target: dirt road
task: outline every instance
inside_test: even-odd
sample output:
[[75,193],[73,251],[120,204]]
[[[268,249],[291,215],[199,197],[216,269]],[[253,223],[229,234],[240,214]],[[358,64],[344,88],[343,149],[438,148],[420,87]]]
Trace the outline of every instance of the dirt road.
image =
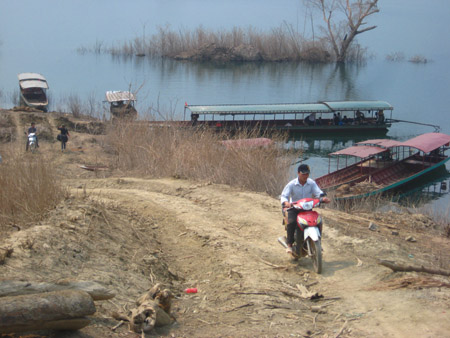
[[[68,164],[65,171],[71,175],[65,181],[71,196],[49,213],[47,220],[12,229],[0,241],[0,247],[14,247],[14,254],[0,268],[1,278],[44,281],[66,278],[98,281],[115,292],[117,296],[110,301],[96,302],[97,311],[92,324],[79,332],[50,335],[60,337],[139,337],[124,325],[112,330],[119,322],[110,317],[112,311],[126,312],[138,297],[157,282],[161,282],[175,293],[172,309],[176,322],[171,326],[157,329],[149,336],[174,337],[447,337],[450,332],[449,310],[450,300],[449,279],[441,276],[412,273],[395,273],[377,263],[380,258],[399,263],[448,269],[450,240],[437,235],[432,222],[423,215],[403,214],[393,211],[351,215],[326,208],[320,210],[325,220],[323,244],[323,274],[314,274],[310,260],[293,261],[286,254],[276,238],[284,234],[278,200],[266,195],[243,191],[225,186],[174,179],[147,179],[126,177],[107,172],[87,172],[78,167],[86,153],[69,150],[66,154],[51,154],[55,162]],[[85,147],[82,136],[74,135],[71,146],[79,145]],[[40,154],[53,152],[46,145],[42,141]],[[198,294],[186,294],[183,289],[197,287]],[[370,222],[377,224],[375,232],[368,229]],[[417,241],[404,240],[412,235]]]
[[[309,260],[291,261],[276,240],[283,232],[278,201],[264,195],[239,191],[225,186],[192,183],[179,180],[146,180],[123,178],[119,181],[112,179],[83,181],[87,194],[100,197],[104,203],[114,203],[133,210],[143,218],[152,217],[156,211],[164,221],[156,224],[156,237],[162,244],[164,261],[179,278],[175,286],[180,292],[180,298],[176,300],[178,322],[177,328],[169,332],[190,337],[233,336],[335,336],[339,333],[343,336],[444,337],[450,330],[448,319],[449,289],[425,288],[421,290],[400,288],[402,281],[391,281],[395,277],[390,270],[376,264],[378,257],[403,262],[414,249],[414,244],[401,248],[385,239],[373,238],[367,228],[370,220],[350,217],[330,210],[323,210],[326,222],[324,245],[324,273],[316,276]],[[330,227],[339,223],[344,227],[356,227],[368,236],[345,236],[338,228]],[[317,293],[323,297],[316,301],[302,299],[298,285],[304,286],[313,294]],[[182,295],[181,290],[188,287],[198,287],[198,295]],[[72,185],[81,184],[77,179]]]

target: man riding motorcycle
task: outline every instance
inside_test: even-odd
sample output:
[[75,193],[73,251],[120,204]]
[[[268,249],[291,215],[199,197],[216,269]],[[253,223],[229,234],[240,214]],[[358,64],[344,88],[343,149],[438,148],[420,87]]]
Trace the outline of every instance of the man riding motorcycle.
[[[28,129],[26,135],[28,135],[32,133],[36,134],[35,135],[36,146],[37,148],[39,147],[37,133],[37,129],[34,122],[32,122],[30,127]],[[29,140],[27,136],[26,151],[28,151],[29,145]]]
[[[292,180],[286,185],[281,194],[281,203],[283,210],[283,215],[287,221],[287,253],[293,255],[293,251],[292,246],[294,242],[294,237],[296,226],[296,220],[299,210],[292,207],[292,203],[303,198],[320,198],[324,194],[315,181],[309,178],[310,168],[307,164],[301,164],[298,168],[298,177]],[[327,197],[322,197],[322,203],[329,203],[330,199]],[[302,247],[302,243],[296,243],[301,247]]]

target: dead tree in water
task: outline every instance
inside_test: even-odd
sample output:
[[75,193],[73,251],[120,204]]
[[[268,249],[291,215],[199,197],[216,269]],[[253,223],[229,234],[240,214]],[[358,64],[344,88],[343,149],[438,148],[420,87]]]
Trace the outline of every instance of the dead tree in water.
[[[377,6],[378,0],[305,0],[306,3],[317,9],[321,14],[326,25],[326,34],[329,41],[335,54],[336,62],[346,62],[351,45],[357,35],[376,28],[378,26],[362,27],[367,23],[363,21],[370,15],[380,12]],[[338,11],[346,17],[343,19],[336,24],[334,15]]]

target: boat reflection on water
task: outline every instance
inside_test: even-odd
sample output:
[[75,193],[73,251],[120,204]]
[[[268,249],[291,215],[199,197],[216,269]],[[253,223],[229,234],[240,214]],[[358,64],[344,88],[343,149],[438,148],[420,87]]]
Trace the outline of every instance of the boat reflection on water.
[[410,207],[418,207],[426,205],[433,201],[446,197],[450,197],[449,193],[450,191],[450,172],[444,166],[441,170],[435,173],[432,176],[417,182],[412,186],[406,186],[400,191],[393,200],[403,206]]
[[[328,163],[328,157],[329,153],[343,149],[362,141],[367,140],[367,134],[361,134],[355,133],[350,136],[323,135],[317,136],[294,135],[290,137],[285,145],[286,149],[300,150],[304,152],[303,155],[305,158],[314,157],[323,157]],[[377,137],[389,139],[391,138],[384,136],[387,134],[376,134]]]

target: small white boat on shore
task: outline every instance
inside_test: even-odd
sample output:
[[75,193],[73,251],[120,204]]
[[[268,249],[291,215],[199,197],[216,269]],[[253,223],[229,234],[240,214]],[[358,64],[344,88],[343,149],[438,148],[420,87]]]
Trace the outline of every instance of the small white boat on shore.
[[136,98],[134,94],[128,91],[107,91],[105,97],[106,95],[106,100],[110,105],[110,112],[113,118],[133,120],[137,118],[138,114],[136,110],[134,105],[136,100]]
[[49,87],[47,81],[43,75],[36,73],[20,73],[18,75],[20,91],[20,106],[26,106],[38,109],[47,112],[48,110],[48,102],[47,91]]

